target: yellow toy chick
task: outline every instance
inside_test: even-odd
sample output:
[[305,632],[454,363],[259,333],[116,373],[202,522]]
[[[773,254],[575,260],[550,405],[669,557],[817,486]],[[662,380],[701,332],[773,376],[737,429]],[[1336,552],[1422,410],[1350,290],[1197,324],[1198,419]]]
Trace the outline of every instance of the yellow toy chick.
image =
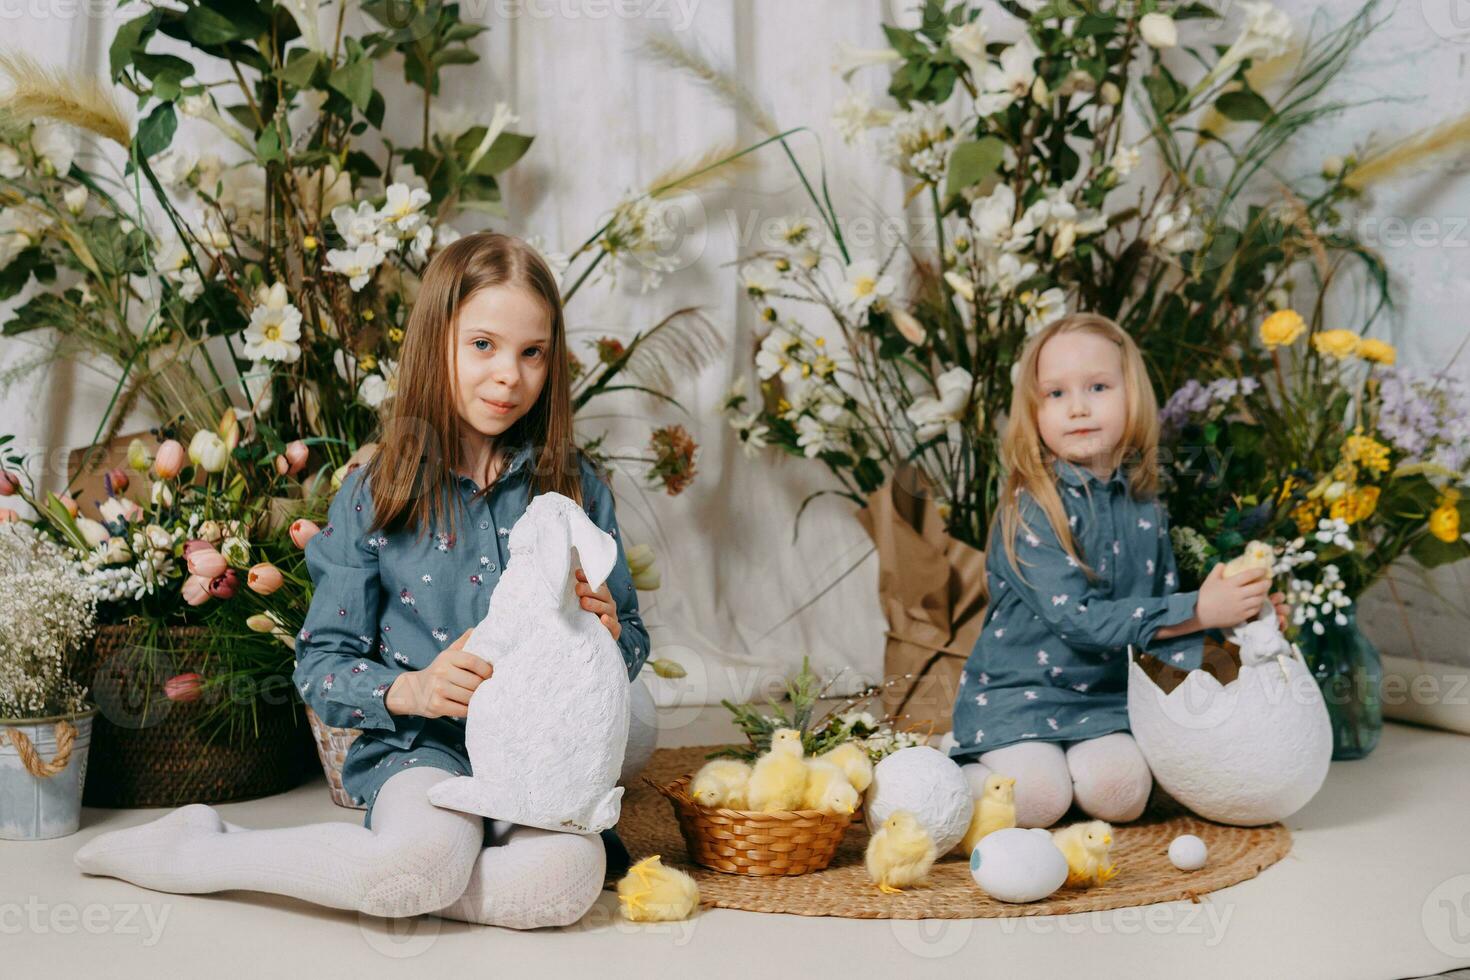
[[633,864],[627,875],[618,882],[617,893],[624,917],[631,921],[676,921],[688,918],[699,904],[699,889],[693,878],[679,869],[663,866],[657,854]]
[[1106,822],[1099,819],[1068,826],[1052,833],[1053,841],[1066,858],[1069,868],[1066,884],[1088,887],[1105,883],[1117,874],[1117,870],[1109,861],[1109,850],[1112,840],[1112,827]]
[[816,810],[827,813],[850,814],[856,810],[860,797],[858,792],[849,781],[843,770],[820,757],[807,762],[807,781],[800,809]]
[[843,771],[848,781],[859,794],[864,793],[871,784],[873,777],[873,764],[866,749],[854,742],[849,741],[841,743],[816,758],[833,764]]
[[770,751],[758,759],[753,768],[746,795],[748,807],[752,810],[766,812],[801,809],[807,778],[807,773],[800,733],[793,729],[778,729],[772,736]]
[[1242,571],[1253,568],[1261,568],[1270,573],[1274,565],[1274,552],[1270,544],[1257,540],[1248,543],[1243,553],[1225,564],[1222,575],[1227,578]]
[[896,809],[871,837],[865,856],[865,866],[870,877],[880,891],[889,894],[899,893],[902,889],[919,883],[927,874],[938,856],[936,845],[927,831],[910,811]]
[[1014,800],[1014,789],[1015,779],[992,771],[987,777],[982,795],[976,802],[970,825],[960,843],[960,852],[968,856],[981,839],[993,831],[1016,827],[1016,814]]
[[691,797],[698,803],[705,806],[743,809],[746,805],[746,791],[752,772],[751,766],[742,760],[727,758],[718,758],[709,761],[697,772],[691,783]]

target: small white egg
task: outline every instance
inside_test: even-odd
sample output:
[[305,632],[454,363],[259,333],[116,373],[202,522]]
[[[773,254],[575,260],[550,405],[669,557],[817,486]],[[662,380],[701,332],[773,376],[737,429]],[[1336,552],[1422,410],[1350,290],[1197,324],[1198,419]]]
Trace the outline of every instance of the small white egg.
[[1168,856],[1175,867],[1184,871],[1194,871],[1203,867],[1207,859],[1207,848],[1203,840],[1194,835],[1186,834],[1175,838],[1168,847]]

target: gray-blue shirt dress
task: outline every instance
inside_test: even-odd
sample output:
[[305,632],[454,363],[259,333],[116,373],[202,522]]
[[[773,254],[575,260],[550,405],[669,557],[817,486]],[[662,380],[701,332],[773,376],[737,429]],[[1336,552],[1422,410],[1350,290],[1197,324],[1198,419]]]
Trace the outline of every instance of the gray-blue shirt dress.
[[986,555],[989,604],[980,634],[962,672],[952,717],[955,745],[948,754],[963,764],[983,752],[1030,739],[1069,743],[1127,729],[1127,647],[1130,643],[1185,670],[1198,668],[1202,655],[1202,633],[1153,642],[1159,627],[1181,623],[1194,614],[1198,592],[1178,592],[1178,572],[1168,530],[1167,512],[1159,501],[1133,499],[1122,467],[1104,481],[1087,469],[1058,459],[1052,467],[1078,552],[1099,576],[1092,582],[1062,546],[1035,498],[1023,491],[1019,506],[1025,528],[1019,529],[1016,547],[1021,572],[1011,566],[995,525]]
[[[530,446],[518,450],[487,494],[472,502],[479,485],[462,474],[454,481],[460,504],[455,537],[432,529],[422,539],[414,529],[371,530],[373,507],[364,466],[347,475],[330,506],[327,524],[306,544],[305,559],[314,584],[312,603],[296,642],[294,682],[303,699],[327,725],[363,730],[347,751],[342,776],[345,791],[358,803],[368,803],[363,826],[371,827],[372,803],[388,777],[406,767],[431,765],[463,776],[471,771],[465,747],[465,719],[394,715],[387,710],[383,697],[401,672],[426,668],[453,640],[482,621],[508,556],[507,535],[528,506]],[[612,492],[588,459],[582,458],[583,505],[591,520],[617,540],[617,560],[606,583],[617,609],[622,631],[618,643],[632,681],[648,657],[650,646],[616,522]]]

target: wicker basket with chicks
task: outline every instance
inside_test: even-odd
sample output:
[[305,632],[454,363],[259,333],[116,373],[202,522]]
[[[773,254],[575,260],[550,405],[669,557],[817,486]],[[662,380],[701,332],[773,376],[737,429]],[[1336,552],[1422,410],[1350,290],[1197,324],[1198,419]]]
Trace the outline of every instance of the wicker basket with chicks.
[[724,701],[750,745],[720,749],[695,773],[687,774],[666,785],[644,780],[670,801],[692,861],[720,872],[758,876],[802,874],[827,868],[852,820],[861,812],[863,794],[872,781],[874,762],[895,750],[925,742],[924,734],[897,731],[855,707],[882,692],[873,687],[813,721],[814,706],[833,682],[820,689],[805,659],[801,673],[786,685],[791,711],[768,701],[769,714]]

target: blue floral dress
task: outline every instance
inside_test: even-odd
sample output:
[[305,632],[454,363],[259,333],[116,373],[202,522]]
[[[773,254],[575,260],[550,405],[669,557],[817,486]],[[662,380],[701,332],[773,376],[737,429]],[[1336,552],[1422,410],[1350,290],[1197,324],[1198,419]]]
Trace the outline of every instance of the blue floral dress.
[[[364,466],[347,475],[330,506],[327,524],[307,543],[304,557],[315,586],[312,602],[297,640],[294,682],[304,700],[327,725],[363,730],[346,753],[342,776],[344,788],[357,804],[368,803],[363,826],[371,827],[372,804],[388,777],[406,767],[431,766],[462,775],[470,773],[464,719],[393,715],[385,708],[385,692],[402,672],[426,668],[454,639],[483,620],[508,556],[507,536],[528,505],[531,447],[525,445],[513,457],[487,494],[471,503],[480,486],[462,474],[454,482],[462,510],[456,515],[458,538],[439,532],[420,537],[415,529],[371,530],[373,507]],[[582,458],[583,507],[595,524],[617,539],[617,560],[607,582],[621,625],[619,646],[632,681],[651,650],[615,517],[612,493],[591,462]]]
[[1127,648],[1130,643],[1185,670],[1200,666],[1203,634],[1195,633],[1153,643],[1159,627],[1181,623],[1194,615],[1198,592],[1178,592],[1178,572],[1168,532],[1167,512],[1158,500],[1134,500],[1121,467],[1104,481],[1087,469],[1058,459],[1053,465],[1058,488],[1080,556],[1099,576],[1092,583],[1064,548],[1032,495],[1022,492],[1016,551],[1022,573],[1011,566],[995,525],[986,555],[989,604],[980,634],[962,672],[952,716],[955,744],[948,753],[962,764],[987,751],[1029,739],[1060,742],[1084,740],[1127,729]]

